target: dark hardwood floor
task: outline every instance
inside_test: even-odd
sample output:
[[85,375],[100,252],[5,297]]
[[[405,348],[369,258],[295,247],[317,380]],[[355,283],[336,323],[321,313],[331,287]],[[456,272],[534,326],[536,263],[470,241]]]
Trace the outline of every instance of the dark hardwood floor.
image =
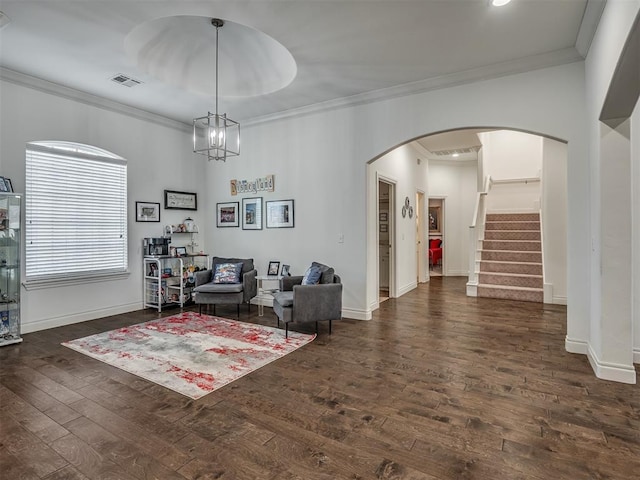
[[[196,401],[60,346],[60,342],[158,317],[150,309],[25,335],[23,344],[0,348],[0,479],[32,479],[430,479],[638,479],[640,474],[640,387],[597,380],[584,356],[564,352],[566,308],[559,306],[465,297],[465,278],[439,277],[398,299],[386,300],[370,322],[347,320],[335,322],[331,337],[323,324],[318,338],[307,346]],[[241,319],[275,326],[271,309],[260,319],[254,306],[250,315],[243,308]],[[235,319],[235,308],[218,308],[218,315]]]

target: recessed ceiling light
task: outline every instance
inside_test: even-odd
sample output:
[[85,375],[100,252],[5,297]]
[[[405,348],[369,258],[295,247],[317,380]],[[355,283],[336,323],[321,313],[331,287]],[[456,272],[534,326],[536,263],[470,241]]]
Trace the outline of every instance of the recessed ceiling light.
[[498,7],[503,6],[509,3],[510,3],[511,0],[492,0],[492,5]]
[[459,157],[459,153],[453,153],[452,156],[453,157],[455,158]]

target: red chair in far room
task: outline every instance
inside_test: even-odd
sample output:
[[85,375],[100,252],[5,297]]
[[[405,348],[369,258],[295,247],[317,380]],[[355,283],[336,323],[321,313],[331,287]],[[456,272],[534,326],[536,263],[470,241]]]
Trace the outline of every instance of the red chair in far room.
[[441,249],[442,239],[431,239],[429,242],[429,262],[430,266],[434,265],[439,264],[442,258],[442,247]]

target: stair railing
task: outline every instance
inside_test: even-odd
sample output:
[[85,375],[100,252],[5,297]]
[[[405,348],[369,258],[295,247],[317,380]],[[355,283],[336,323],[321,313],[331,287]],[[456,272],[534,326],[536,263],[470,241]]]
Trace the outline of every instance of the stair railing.
[[468,272],[469,278],[467,286],[477,286],[478,282],[478,272],[476,272],[476,267],[478,242],[484,238],[485,225],[485,221],[487,206],[486,198],[491,188],[493,181],[490,175],[485,178],[484,191],[477,193],[476,203],[474,213],[471,224],[469,227],[469,268]]

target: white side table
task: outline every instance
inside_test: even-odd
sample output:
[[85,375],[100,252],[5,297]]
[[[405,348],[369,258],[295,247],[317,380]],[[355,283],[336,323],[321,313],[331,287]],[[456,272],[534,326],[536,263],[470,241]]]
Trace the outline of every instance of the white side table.
[[259,317],[264,316],[264,303],[272,304],[273,299],[272,294],[279,291],[279,282],[282,277],[278,275],[259,275],[256,277],[257,281],[258,297],[256,300],[258,307],[258,313]]

